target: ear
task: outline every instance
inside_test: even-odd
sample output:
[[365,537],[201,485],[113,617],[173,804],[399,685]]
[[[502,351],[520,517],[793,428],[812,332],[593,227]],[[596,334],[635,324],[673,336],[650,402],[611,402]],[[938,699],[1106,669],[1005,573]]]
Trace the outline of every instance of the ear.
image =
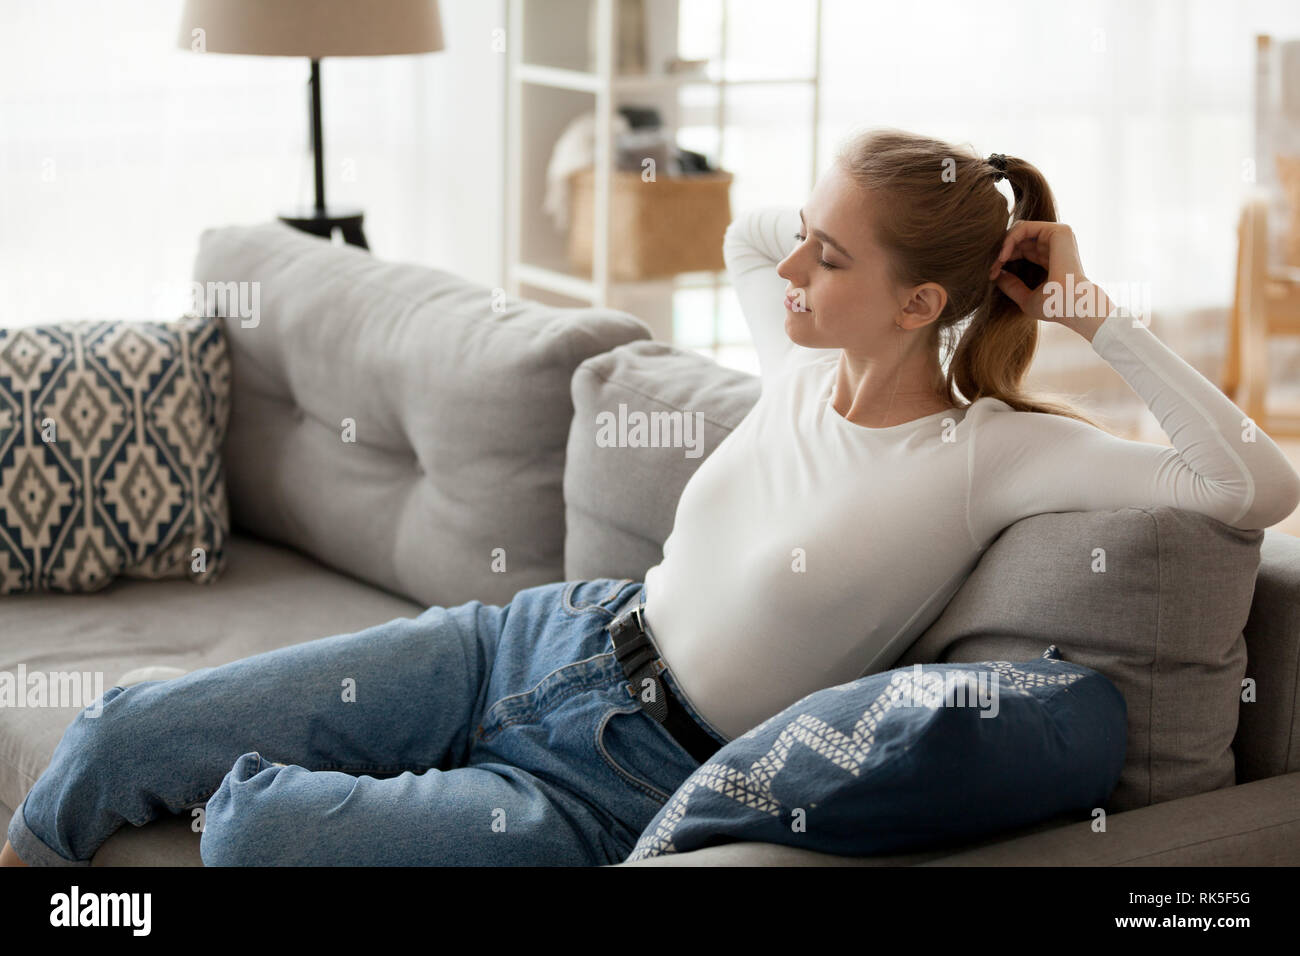
[[947,294],[945,289],[937,283],[930,282],[915,287],[908,292],[908,297],[901,312],[904,326],[909,329],[923,327],[936,319],[942,314],[947,302]]

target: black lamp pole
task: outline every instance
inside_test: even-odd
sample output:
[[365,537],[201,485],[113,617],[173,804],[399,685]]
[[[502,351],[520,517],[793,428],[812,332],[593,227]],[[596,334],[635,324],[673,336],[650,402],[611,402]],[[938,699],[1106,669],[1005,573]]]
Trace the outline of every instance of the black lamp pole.
[[328,209],[325,200],[324,180],[322,102],[319,59],[313,58],[311,62],[310,85],[310,120],[312,139],[314,170],[315,204],[312,210],[299,209],[279,215],[281,220],[298,229],[329,239],[336,228],[341,232],[345,242],[368,249],[362,226],[364,213],[357,209]]
[[323,152],[324,154],[320,74],[320,60],[313,58],[311,62],[310,88],[311,92],[311,122],[314,159],[315,195],[315,209],[318,216],[324,217],[326,212],[324,184]]

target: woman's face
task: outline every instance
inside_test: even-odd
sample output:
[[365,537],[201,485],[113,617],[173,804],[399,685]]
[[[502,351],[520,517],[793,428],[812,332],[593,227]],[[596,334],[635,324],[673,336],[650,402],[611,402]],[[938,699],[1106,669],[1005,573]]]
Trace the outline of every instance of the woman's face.
[[834,164],[819,180],[801,211],[803,219],[800,237],[787,237],[794,250],[778,264],[777,273],[788,281],[785,326],[786,335],[796,344],[811,348],[841,348],[854,353],[877,354],[881,347],[892,343],[898,321],[913,327],[906,310],[914,296],[911,290],[897,288],[889,276],[885,255],[874,239],[871,225],[874,212],[869,194],[857,187],[838,164]]

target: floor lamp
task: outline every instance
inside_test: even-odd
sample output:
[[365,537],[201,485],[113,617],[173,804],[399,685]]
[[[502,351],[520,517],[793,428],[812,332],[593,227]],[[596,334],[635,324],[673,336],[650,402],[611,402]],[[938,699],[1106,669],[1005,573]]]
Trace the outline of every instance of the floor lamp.
[[368,249],[362,228],[363,214],[359,209],[329,208],[325,199],[320,61],[324,57],[416,54],[441,51],[444,47],[438,0],[194,0],[185,0],[178,45],[193,52],[304,57],[310,59],[310,126],[313,150],[315,189],[313,207],[288,211],[278,216],[282,221],[310,233],[328,238],[338,229],[346,242]]

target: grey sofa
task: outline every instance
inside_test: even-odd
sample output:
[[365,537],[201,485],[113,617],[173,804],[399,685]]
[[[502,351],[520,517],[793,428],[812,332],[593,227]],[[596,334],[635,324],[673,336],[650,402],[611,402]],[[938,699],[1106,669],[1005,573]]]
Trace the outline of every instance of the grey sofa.
[[[743,415],[759,393],[755,379],[650,339],[648,329],[632,316],[608,309],[561,309],[509,298],[445,272],[392,263],[269,224],[205,232],[195,270],[198,282],[260,282],[261,314],[254,324],[228,319],[234,392],[225,456],[233,531],[225,573],[213,584],[124,580],[91,595],[24,595],[0,599],[0,669],[99,671],[108,687],[138,667],[169,666],[187,670],[476,598],[502,604],[521,588],[556,580],[604,576],[639,578],[658,559],[682,485]],[[1126,695],[1130,725],[1126,768],[1102,816],[1051,820],[970,843],[887,857],[841,858],[786,846],[738,843],[640,861],[636,865],[1025,865],[1298,864],[1300,852],[1300,541],[1272,531],[1241,531],[1188,511],[1132,508],[1109,512],[1034,515],[1003,531],[934,623],[899,662],[1027,659],[1056,643],[1065,658],[1105,672]],[[7,823],[77,709],[0,707],[0,822]],[[699,414],[705,455],[691,458],[680,447],[602,448],[594,439],[596,413],[622,406],[650,413]],[[119,830],[96,854],[95,865],[198,865],[198,836],[187,816]],[[357,441],[340,441],[343,419],[353,420]]]

